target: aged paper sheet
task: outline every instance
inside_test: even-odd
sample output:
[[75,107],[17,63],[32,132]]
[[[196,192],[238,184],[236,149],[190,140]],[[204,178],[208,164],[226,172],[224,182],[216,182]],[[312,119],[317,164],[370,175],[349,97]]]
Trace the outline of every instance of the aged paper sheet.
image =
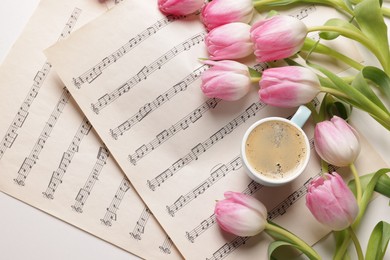
[[[245,174],[240,156],[240,142],[245,131],[252,123],[266,116],[290,117],[296,110],[273,108],[259,102],[255,84],[250,94],[240,101],[227,102],[214,98],[205,98],[200,89],[200,75],[208,68],[197,59],[206,57],[204,42],[205,32],[197,14],[186,17],[163,16],[158,10],[154,0],[126,2],[77,31],[69,38],[48,49],[46,54],[73,96],[138,192],[186,259],[265,259],[270,238],[264,234],[254,237],[237,237],[221,231],[216,223],[213,211],[216,200],[223,199],[223,193],[229,190],[243,192],[263,201],[269,212],[269,219],[287,228],[312,244],[330,231],[316,222],[305,207],[304,197],[309,180],[320,174],[321,167],[313,149],[309,166],[302,176],[291,184],[276,188],[268,188],[251,181]],[[365,145],[357,168],[362,172],[372,171],[383,164],[369,147]],[[311,23],[323,23],[322,7],[310,6],[292,14]],[[304,129],[312,141],[313,126],[309,121]],[[264,65],[256,64],[253,68],[261,70]]]
[[43,0],[40,4],[24,31],[0,68],[0,86],[1,90],[0,113],[1,122],[0,129],[0,190],[18,199],[143,258],[152,259],[178,259],[182,258],[172,243],[131,185],[93,129],[90,123],[81,112],[68,91],[58,77],[52,66],[43,53],[44,49],[56,42],[62,40],[78,27],[107,11],[106,6],[95,1],[85,0],[53,1]]

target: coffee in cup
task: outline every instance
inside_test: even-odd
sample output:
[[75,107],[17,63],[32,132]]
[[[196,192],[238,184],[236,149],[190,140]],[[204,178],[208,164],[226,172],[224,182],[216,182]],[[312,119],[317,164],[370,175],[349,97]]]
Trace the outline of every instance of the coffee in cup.
[[251,178],[260,183],[265,185],[272,186],[280,185],[291,181],[301,174],[307,165],[310,155],[310,147],[308,139],[301,127],[310,115],[310,110],[302,105],[291,120],[279,117],[270,117],[260,120],[251,126],[247,131],[243,139],[241,152],[243,161],[247,168],[247,172]]

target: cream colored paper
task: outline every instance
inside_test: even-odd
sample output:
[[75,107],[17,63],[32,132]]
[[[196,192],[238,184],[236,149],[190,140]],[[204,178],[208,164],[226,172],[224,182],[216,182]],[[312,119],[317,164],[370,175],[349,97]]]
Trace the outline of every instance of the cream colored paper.
[[43,0],[40,4],[24,31],[0,68],[0,86],[2,94],[0,98],[0,116],[1,120],[0,133],[1,142],[0,151],[0,190],[12,196],[134,254],[146,259],[178,259],[182,258],[172,243],[131,185],[74,101],[45,56],[42,51],[52,44],[65,38],[78,27],[107,11],[106,7],[97,1],[83,0],[55,1]]
[[[46,53],[72,94],[134,186],[186,259],[266,259],[267,249],[270,238],[264,234],[254,237],[238,237],[222,232],[216,223],[213,212],[216,200],[223,199],[223,193],[229,190],[243,192],[263,201],[269,212],[269,219],[285,227],[312,244],[330,231],[316,222],[306,208],[304,198],[309,180],[320,174],[321,168],[312,146],[312,155],[308,168],[300,178],[288,185],[276,188],[264,187],[250,180],[246,175],[240,159],[240,143],[245,130],[254,122],[266,116],[290,117],[296,110],[272,108],[259,102],[255,85],[249,94],[240,101],[228,102],[205,97],[200,90],[200,75],[208,68],[197,60],[207,56],[204,45],[205,31],[196,14],[184,18],[166,17],[159,13],[154,0],[128,1],[79,30],[68,39],[48,49]],[[372,171],[382,164],[378,156],[365,144],[357,167],[361,172]],[[309,19],[310,15],[318,22],[318,18],[325,19],[322,15],[323,9],[317,6],[311,6],[295,12],[296,17]],[[311,140],[313,135],[312,125],[310,121],[304,128]],[[258,70],[263,68],[259,65],[255,65]]]

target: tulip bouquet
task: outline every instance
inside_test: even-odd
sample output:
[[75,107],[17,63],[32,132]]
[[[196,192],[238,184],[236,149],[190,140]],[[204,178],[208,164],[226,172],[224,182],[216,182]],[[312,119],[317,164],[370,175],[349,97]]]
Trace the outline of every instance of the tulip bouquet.
[[[364,257],[359,241],[354,232],[361,220],[374,191],[390,197],[390,178],[387,174],[390,169],[380,169],[376,172],[359,177],[354,163],[360,151],[359,134],[346,122],[353,108],[359,109],[367,113],[386,129],[390,131],[390,112],[388,106],[390,99],[390,54],[387,31],[384,17],[390,16],[390,10],[380,5],[383,1],[375,0],[211,0],[158,0],[158,7],[164,14],[181,15],[198,14],[208,32],[205,41],[209,57],[200,61],[211,66],[202,76],[201,89],[206,96],[230,101],[237,100],[248,94],[254,83],[259,87],[258,95],[260,100],[268,105],[280,107],[297,107],[304,104],[311,108],[313,117],[316,124],[314,137],[315,149],[322,160],[322,176],[315,179],[309,184],[306,199],[307,207],[316,219],[333,230],[336,238],[336,248],[333,259],[344,259],[348,257],[347,247],[353,241],[358,259],[383,259],[390,237],[390,224],[383,221],[379,222],[372,232]],[[318,253],[305,242],[287,230],[267,220],[267,210],[261,202],[250,196],[234,192],[225,192],[225,199],[217,202],[215,209],[217,222],[223,230],[241,236],[254,236],[264,230],[276,240],[269,247],[269,257],[272,258],[275,249],[287,245],[293,246],[311,259],[321,259]],[[301,3],[328,5],[342,13],[347,19],[331,19],[321,26],[307,27],[302,21],[290,16],[281,15],[269,9]],[[331,48],[322,42],[334,40],[340,36],[360,44],[377,59],[379,66],[366,66]],[[348,77],[340,77],[320,64],[312,62],[311,57],[313,53],[329,56],[343,62],[354,70],[353,75]],[[258,62],[267,63],[267,69],[261,72],[255,70],[239,61],[253,54]],[[347,184],[337,172],[338,167],[349,167],[355,178]],[[322,92],[320,109],[315,108],[310,102]],[[267,12],[265,19],[253,21],[255,12],[262,13]],[[311,32],[318,32],[320,39],[316,41],[307,36]],[[330,170],[329,165],[334,166],[334,170]]]

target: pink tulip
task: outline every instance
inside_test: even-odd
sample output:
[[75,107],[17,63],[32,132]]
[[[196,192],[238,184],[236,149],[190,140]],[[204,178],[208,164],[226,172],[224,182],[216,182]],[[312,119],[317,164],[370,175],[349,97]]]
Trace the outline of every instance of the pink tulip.
[[217,202],[214,213],[216,217],[217,222],[222,229],[230,233],[240,236],[253,236],[263,231],[267,222],[267,210],[263,204],[258,200],[248,195],[235,192],[224,192],[225,199]]
[[251,21],[254,11],[252,0],[213,0],[204,6],[201,12],[201,17],[204,24],[209,31],[215,28],[224,24],[235,22],[239,22],[248,23]]
[[220,26],[210,31],[206,37],[206,44],[211,60],[236,59],[243,58],[253,53],[253,44],[250,38],[250,32],[251,26],[247,24],[243,23],[235,22],[237,23],[231,23]]
[[239,99],[246,95],[249,91],[251,85],[251,81],[248,68],[244,65],[238,62],[234,61],[226,60],[217,62],[208,60],[209,61],[204,61],[205,64],[214,65],[202,74],[201,79],[202,81],[201,88],[203,92],[207,97],[214,98],[220,98],[224,100],[234,101]]
[[256,22],[252,27],[251,32],[251,38],[255,45],[255,54],[259,62],[266,62],[286,58],[291,56],[298,52],[302,47],[307,34],[307,28],[303,22],[296,18],[289,16],[277,15],[270,18]]
[[360,152],[360,147],[359,136],[355,129],[340,117],[335,116],[329,121],[324,121],[317,124],[315,128],[314,138],[315,150],[323,160],[335,166],[343,167],[352,164],[356,159]]
[[283,67],[278,67],[266,69],[263,73],[260,81],[259,97],[264,103],[279,107],[295,107],[310,102],[320,91],[321,86],[319,80],[314,72],[307,68],[296,66],[287,66]]
[[316,219],[321,223],[329,227],[333,230],[341,230],[346,228],[352,224],[357,216],[359,210],[357,202],[352,192],[348,187],[340,176],[335,171],[331,174],[327,174],[324,176],[319,177],[313,180],[309,185],[306,197],[306,205]]
[[204,3],[204,0],[158,0],[158,6],[160,10],[161,11],[166,14],[179,15],[188,15],[200,10]]

